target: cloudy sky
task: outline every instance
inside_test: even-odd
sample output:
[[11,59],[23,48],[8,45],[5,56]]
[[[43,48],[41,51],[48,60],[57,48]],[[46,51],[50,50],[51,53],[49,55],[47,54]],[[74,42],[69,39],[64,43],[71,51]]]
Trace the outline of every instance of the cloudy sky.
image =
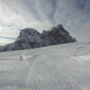
[[0,0],[0,45],[6,44],[14,41],[17,36],[18,36],[21,29],[24,28],[29,27],[34,28],[41,32],[45,29],[49,29],[52,25],[63,24],[66,29],[72,34],[72,36],[76,37],[79,41],[90,41],[90,0]]

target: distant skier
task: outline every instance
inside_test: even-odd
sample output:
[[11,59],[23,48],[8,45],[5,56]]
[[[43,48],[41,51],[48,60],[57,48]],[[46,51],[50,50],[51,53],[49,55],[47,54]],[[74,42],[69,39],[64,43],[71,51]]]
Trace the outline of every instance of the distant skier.
[[22,55],[21,57],[20,55],[20,61],[24,60],[23,59]]
[[21,55],[20,58],[21,62],[22,60],[25,61],[27,60],[25,56],[26,55]]

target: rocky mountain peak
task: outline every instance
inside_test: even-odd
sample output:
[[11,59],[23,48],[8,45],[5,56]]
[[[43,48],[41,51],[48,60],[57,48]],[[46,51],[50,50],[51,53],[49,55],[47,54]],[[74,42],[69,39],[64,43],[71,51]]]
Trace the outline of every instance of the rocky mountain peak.
[[76,42],[76,38],[75,40],[74,38],[70,36],[69,32],[68,32],[64,29],[63,25],[59,24],[58,25],[53,27],[49,30],[46,31],[45,29],[42,33],[40,33],[36,30],[32,28],[26,28],[21,30],[20,33],[15,42],[2,47],[0,47],[0,51],[6,51],[21,50],[26,49],[37,48],[47,46],[61,44],[67,43]]

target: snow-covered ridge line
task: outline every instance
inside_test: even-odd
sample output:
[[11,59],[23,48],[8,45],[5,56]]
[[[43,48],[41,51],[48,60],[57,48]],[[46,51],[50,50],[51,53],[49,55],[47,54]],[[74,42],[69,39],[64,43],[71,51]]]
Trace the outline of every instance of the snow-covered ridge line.
[[55,45],[67,43],[76,42],[76,39],[72,37],[69,33],[70,32],[68,32],[64,29],[63,25],[59,24],[56,26],[51,28],[51,29],[47,31],[45,30],[41,33],[40,33],[36,30],[32,28],[26,28],[22,30],[21,30],[20,34],[14,43],[9,44],[3,47],[0,47],[0,51],[8,51],[21,50],[26,49],[37,48],[46,46]]

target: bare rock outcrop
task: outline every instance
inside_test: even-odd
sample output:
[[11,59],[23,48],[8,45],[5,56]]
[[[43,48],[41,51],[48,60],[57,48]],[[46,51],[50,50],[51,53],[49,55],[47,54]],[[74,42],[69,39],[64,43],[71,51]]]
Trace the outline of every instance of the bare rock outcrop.
[[22,30],[21,31],[15,42],[7,45],[5,46],[0,47],[0,51],[8,51],[21,50],[26,49],[37,48],[47,46],[61,44],[67,43],[76,42],[76,39],[70,36],[72,35],[68,34],[70,33],[66,31],[63,27],[64,26],[60,24],[55,27],[52,27],[51,29],[47,31],[45,30],[41,33],[40,33],[36,30],[32,28],[26,28]]

